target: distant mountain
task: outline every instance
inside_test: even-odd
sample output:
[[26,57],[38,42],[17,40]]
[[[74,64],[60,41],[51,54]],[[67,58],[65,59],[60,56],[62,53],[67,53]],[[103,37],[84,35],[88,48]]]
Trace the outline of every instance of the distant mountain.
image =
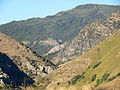
[[83,54],[92,48],[96,45],[100,43],[107,37],[111,35],[114,32],[119,29],[120,29],[120,10],[119,10],[115,12],[110,16],[110,17],[102,19],[97,20],[86,25],[82,28],[77,36],[71,41],[65,45],[64,46],[63,48],[53,53],[49,54],[48,53],[48,58],[49,58],[56,64],[61,64],[68,61],[73,59],[77,57],[82,54]]
[[56,67],[56,66],[49,61],[42,57],[37,57],[35,53],[34,53],[28,48],[19,42],[12,38],[0,32],[0,87],[1,85],[1,81],[3,81],[2,85],[6,84],[5,85],[9,84],[14,86],[18,85],[22,85],[24,81],[25,76],[27,78],[31,78],[31,83],[36,82],[38,77],[39,78],[40,78],[49,73],[53,71]]
[[97,45],[86,53],[83,54],[75,59],[64,64],[57,70],[54,71],[50,74],[47,76],[51,79],[51,83],[47,86],[47,90],[84,90],[119,90],[120,88],[120,66],[119,68],[120,62],[120,29],[117,31],[116,31],[113,33],[98,45]]
[[1,25],[0,28],[1,31],[10,36],[11,36],[19,41],[20,41],[32,49],[32,50],[37,52],[37,54],[42,55],[46,54],[48,51],[56,46],[59,47],[59,45],[60,45],[73,39],[80,31],[83,27],[85,25],[97,19],[108,17],[113,12],[119,9],[120,9],[120,6],[105,5],[87,4],[86,5],[82,5],[78,6],[73,9],[67,11],[63,11],[58,13],[57,14],[52,16],[48,16],[44,18],[33,18],[26,20],[19,21],[15,21],[5,24]]

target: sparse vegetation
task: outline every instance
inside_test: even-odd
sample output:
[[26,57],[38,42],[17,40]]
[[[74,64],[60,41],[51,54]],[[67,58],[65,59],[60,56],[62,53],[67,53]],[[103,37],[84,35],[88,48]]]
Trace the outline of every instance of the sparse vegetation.
[[12,57],[15,64],[21,66],[22,64],[20,56],[14,56]]
[[3,89],[3,86],[0,86],[0,89]]
[[108,78],[110,74],[106,72],[106,74],[105,72],[101,79],[101,81],[104,81],[108,79],[106,78]]
[[99,62],[93,66],[94,69],[99,66],[102,62],[101,61]]
[[84,76],[85,72],[84,72],[80,75],[74,76],[71,82],[73,86],[75,83],[76,85],[76,82],[80,79],[84,79]]
[[108,83],[109,82],[120,76],[120,73],[116,74],[118,75],[112,77],[108,79]]
[[106,72],[106,74],[105,72],[101,79],[97,79],[96,82],[97,84],[94,86],[96,87],[102,83],[102,82],[106,81],[110,74]]
[[96,79],[96,75],[95,73],[92,77],[91,82],[92,82]]
[[13,88],[13,85],[11,84],[7,84],[5,85],[4,86],[5,89]]
[[38,87],[37,84],[33,83],[35,84],[30,84],[29,87],[37,88]]
[[70,83],[72,82],[68,81],[68,85],[72,84]]
[[[69,62],[60,68],[61,71],[65,69],[63,68],[69,69],[72,65],[77,67],[78,69],[80,65],[78,64],[76,64],[80,61],[78,60],[82,61],[86,60],[86,56],[90,61],[91,59],[91,64],[85,68],[87,69],[83,71],[85,72],[84,77],[85,78],[81,79],[80,76],[81,75],[76,75],[76,77],[72,78],[70,82],[70,80],[67,81],[67,85],[71,86],[72,85],[79,88],[80,85],[84,85],[89,83],[91,86],[97,88],[103,85],[104,84],[105,84],[109,81],[113,80],[118,76],[120,75],[119,71],[120,69],[119,65],[120,59],[119,60],[120,53],[119,55],[120,47],[119,48],[120,44],[120,43],[117,42],[120,42],[120,32],[119,30],[113,34],[100,44],[95,47],[86,53],[74,60],[70,62]],[[67,78],[69,77],[64,77],[63,75],[66,75],[64,74],[69,73],[69,71],[65,71],[67,72],[63,72],[61,76],[61,74],[57,75],[57,76],[54,76],[54,80],[56,80],[59,78],[57,77],[58,75],[61,79],[61,77]],[[97,51],[98,50],[96,50],[99,46],[101,54],[101,58],[100,61],[97,53],[96,55]],[[75,73],[80,70],[73,68],[72,69],[72,70],[76,70],[76,72]],[[115,73],[116,75],[117,76],[110,77],[111,75],[115,75]],[[56,75],[53,71],[53,74],[51,75]],[[88,68],[89,66],[89,70]],[[117,73],[118,73],[117,75],[116,73]],[[96,76],[96,80],[95,78]],[[96,68],[93,68],[94,67]],[[92,81],[94,82],[91,82]]]
[[57,85],[60,85],[60,82],[58,82]]

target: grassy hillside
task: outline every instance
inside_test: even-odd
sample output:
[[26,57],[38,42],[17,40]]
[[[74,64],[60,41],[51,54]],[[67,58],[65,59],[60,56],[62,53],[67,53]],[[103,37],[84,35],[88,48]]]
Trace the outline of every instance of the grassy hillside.
[[18,40],[25,43],[28,46],[32,48],[32,50],[36,51],[37,53],[37,54],[41,55],[48,52],[48,50],[55,46],[56,45],[45,44],[44,42],[40,42],[42,41],[51,39],[56,40],[56,41],[59,45],[59,39],[63,43],[67,41],[71,40],[76,36],[83,26],[89,23],[90,22],[100,18],[104,18],[110,15],[111,15],[111,13],[119,9],[120,9],[120,6],[104,5],[100,5],[88,4],[86,5],[82,5],[78,6],[73,9],[67,11],[63,11],[56,14],[57,15],[50,16],[43,18],[34,18],[26,20],[19,21],[15,21],[5,24],[4,24],[0,26],[0,30],[6,34],[13,37]]
[[[120,75],[120,66],[119,68],[120,62],[120,30],[118,30],[118,31],[114,33],[106,39],[101,43],[90,50],[86,53],[82,55],[76,59],[72,61],[67,63],[64,65],[60,67],[60,69],[52,73],[52,77],[51,77],[53,81],[48,87],[48,89],[50,88],[51,90],[55,89],[60,90],[60,89],[65,90],[78,90],[78,88],[84,90],[86,89],[89,90],[92,88],[96,88],[97,87],[101,88],[102,87],[101,85],[105,86],[103,84],[110,82],[115,79],[119,77]],[[115,87],[114,83],[118,83],[114,81],[112,85],[114,85],[111,87]],[[119,90],[120,87],[116,88]],[[109,87],[105,87],[107,88],[109,89]],[[83,68],[82,70],[80,69]],[[61,80],[62,79],[64,80]]]
[[120,90],[120,78],[116,78],[116,79],[112,81],[97,87],[95,90]]

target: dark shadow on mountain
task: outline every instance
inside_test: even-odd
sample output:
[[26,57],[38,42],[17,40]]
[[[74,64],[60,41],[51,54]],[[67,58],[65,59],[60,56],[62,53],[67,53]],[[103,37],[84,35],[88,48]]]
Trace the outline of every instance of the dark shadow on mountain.
[[19,69],[15,63],[14,65],[14,63],[7,55],[0,52],[0,67],[2,71],[2,72],[6,73],[8,77],[2,77],[2,79],[5,85],[6,84],[12,84],[13,87],[20,86],[18,85],[23,85],[24,81],[24,78],[30,78],[30,80],[26,81],[26,85],[28,85],[34,83],[34,80],[32,79],[28,76],[27,77],[27,73],[26,75],[23,71],[19,70]]

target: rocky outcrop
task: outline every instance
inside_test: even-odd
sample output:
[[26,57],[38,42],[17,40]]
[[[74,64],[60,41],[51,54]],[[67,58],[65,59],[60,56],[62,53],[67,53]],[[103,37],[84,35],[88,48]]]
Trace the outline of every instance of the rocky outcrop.
[[60,64],[69,60],[73,59],[94,47],[94,46],[98,44],[102,41],[107,37],[109,36],[119,28],[120,28],[120,10],[117,10],[119,11],[113,13],[111,17],[103,19],[98,20],[87,25],[82,29],[80,31],[78,35],[70,42],[64,47],[66,48],[64,48],[57,53],[57,56],[56,54],[54,58],[53,56],[53,62],[56,64]]
[[[37,77],[40,76],[40,77],[45,75],[51,72],[55,69],[56,66],[49,61],[42,57],[37,57],[35,53],[34,53],[28,48],[21,43],[16,41],[16,40],[0,32],[0,71],[1,69],[0,74],[0,78],[3,78],[0,80],[4,80],[4,82],[8,82],[4,84],[11,84],[9,83],[14,82],[15,85],[18,81],[19,85],[21,83],[23,83],[24,77],[28,77],[34,79],[37,75]],[[8,76],[5,76],[6,75]],[[1,82],[2,84],[2,81]]]

